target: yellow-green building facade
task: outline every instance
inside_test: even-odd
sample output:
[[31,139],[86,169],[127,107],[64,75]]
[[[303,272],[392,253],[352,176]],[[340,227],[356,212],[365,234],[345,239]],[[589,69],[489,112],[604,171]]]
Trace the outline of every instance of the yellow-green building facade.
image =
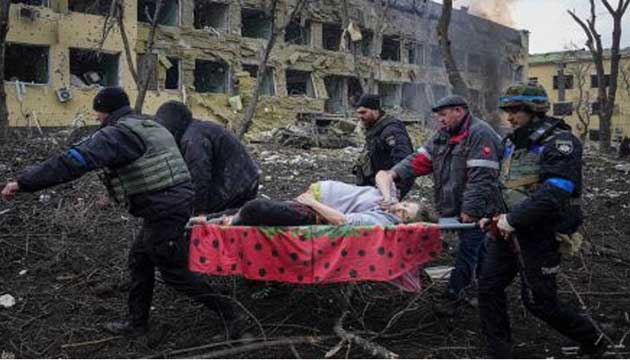
[[[311,4],[278,38],[269,60],[262,93],[251,131],[257,133],[293,123],[299,113],[331,113],[352,117],[352,106],[360,94],[360,82],[374,73],[376,88],[388,110],[397,111],[405,121],[419,121],[430,114],[431,103],[451,92],[435,31],[441,8],[439,3],[402,0],[388,12],[381,42],[376,41],[375,31],[382,27],[383,17],[373,1],[349,0],[347,15],[341,1],[323,0]],[[5,56],[5,83],[10,125],[20,127],[72,126],[95,123],[90,104],[99,86],[123,86],[133,102],[137,94],[118,26],[114,26],[102,44],[104,24],[112,0],[11,0],[10,19]],[[258,58],[272,31],[268,0],[163,0],[164,6],[155,39],[154,56],[158,57],[158,70],[153,74],[143,111],[151,115],[166,100],[178,100],[186,103],[198,118],[213,120],[237,129],[253,90]],[[496,104],[502,87],[527,75],[528,34],[478,17],[457,8],[453,13],[451,32],[454,53],[460,69],[478,103]],[[146,14],[152,14],[156,0],[125,0],[123,21],[134,64],[147,50],[147,41],[150,28]],[[278,5],[276,23],[284,23],[296,0],[281,0]]]
[[[586,137],[591,140],[598,140],[599,119],[597,115],[598,107],[598,80],[595,67],[590,52],[583,50],[567,51],[530,55],[529,62],[529,80],[538,82],[547,90],[552,106],[551,112],[554,116],[562,118],[571,125],[576,135],[583,134],[586,128],[578,116],[578,110],[589,124]],[[615,107],[611,127],[612,142],[617,142],[625,136],[630,137],[630,48],[621,50],[621,69],[617,82],[618,86]],[[605,82],[609,82],[610,66],[610,52],[606,50],[604,63],[605,73]],[[564,78],[564,92],[562,88],[562,78]]]

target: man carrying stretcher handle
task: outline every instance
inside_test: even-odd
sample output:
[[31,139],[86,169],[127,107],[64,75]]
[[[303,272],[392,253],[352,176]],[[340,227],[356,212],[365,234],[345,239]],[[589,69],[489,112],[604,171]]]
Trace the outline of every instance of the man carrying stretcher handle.
[[[502,152],[501,138],[486,122],[473,116],[468,109],[468,105],[462,96],[452,95],[439,100],[432,109],[436,115],[440,128],[422,147],[389,170],[379,172],[376,176],[376,184],[383,194],[388,194],[391,186],[397,179],[410,179],[429,174],[433,174],[435,207],[440,217],[459,217],[463,223],[472,223],[488,214],[500,213],[502,208],[501,193],[499,187],[499,156]],[[484,253],[484,233],[478,228],[459,231],[459,245],[454,269],[450,276],[446,297],[448,301],[445,311],[450,315],[454,315],[456,309],[467,298],[464,290],[470,283],[479,259]],[[385,197],[382,206],[386,210],[396,203],[396,199]]]
[[[264,226],[292,226],[321,224],[342,225],[392,225],[417,221],[420,211],[420,207],[417,203],[409,202],[400,202],[387,211],[380,208],[379,204],[385,198],[378,189],[370,186],[358,186],[336,181],[322,181],[312,184],[308,190],[292,201],[281,201],[261,199],[252,200],[245,204],[236,215],[222,218],[218,222],[224,225]],[[386,198],[397,199],[395,195],[397,189],[392,189],[392,194]]]

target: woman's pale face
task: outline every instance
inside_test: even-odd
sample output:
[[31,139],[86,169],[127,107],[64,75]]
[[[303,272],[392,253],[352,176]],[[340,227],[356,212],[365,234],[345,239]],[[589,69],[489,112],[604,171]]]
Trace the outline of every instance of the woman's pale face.
[[416,218],[419,211],[420,207],[417,203],[409,202],[401,202],[392,206],[389,212],[400,218],[405,223],[411,222]]

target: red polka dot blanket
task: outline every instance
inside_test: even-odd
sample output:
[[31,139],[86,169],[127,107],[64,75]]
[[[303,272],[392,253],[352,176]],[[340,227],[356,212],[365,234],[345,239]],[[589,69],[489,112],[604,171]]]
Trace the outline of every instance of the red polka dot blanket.
[[267,280],[303,284],[312,284],[367,280],[380,281],[389,281],[417,271],[421,266],[435,257],[443,249],[439,229],[434,224],[412,224],[387,227],[377,226],[337,226],[265,227],[225,226],[198,224],[190,229],[190,246],[189,267],[191,271],[213,275],[237,275],[256,280]]

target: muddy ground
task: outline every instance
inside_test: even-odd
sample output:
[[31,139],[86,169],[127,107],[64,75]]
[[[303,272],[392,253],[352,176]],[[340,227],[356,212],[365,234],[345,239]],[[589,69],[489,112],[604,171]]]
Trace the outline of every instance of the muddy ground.
[[[2,357],[53,358],[194,357],[212,355],[224,357],[265,358],[322,357],[339,343],[332,330],[346,304],[343,294],[345,286],[283,286],[267,299],[255,300],[250,296],[260,290],[260,285],[238,279],[213,279],[254,316],[260,324],[249,329],[253,337],[248,349],[234,350],[244,344],[219,343],[213,338],[222,331],[222,323],[215,315],[161,284],[156,285],[152,314],[152,330],[148,336],[134,339],[111,337],[98,324],[125,316],[128,281],[126,258],[132,236],[140,223],[118,208],[100,209],[94,203],[103,189],[94,173],[75,182],[35,194],[22,194],[12,203],[0,202],[0,295],[9,294],[16,299],[16,304],[6,308],[0,305],[0,352]],[[593,245],[590,250],[564,261],[559,286],[562,300],[579,307],[582,300],[592,316],[606,325],[607,333],[618,344],[630,347],[630,198],[629,175],[614,170],[616,160],[588,153],[585,174],[585,209],[589,217],[583,231]],[[362,283],[355,287],[351,301],[350,314],[344,321],[344,328],[385,347],[405,358],[475,358],[483,355],[476,309],[469,306],[455,319],[439,318],[434,308],[445,289],[445,284],[423,279],[426,291],[420,296],[405,294],[386,284]],[[297,149],[254,143],[250,148],[264,170],[260,195],[272,198],[289,198],[298,194],[313,181],[322,179],[353,180],[349,170],[357,149]],[[511,311],[514,330],[515,356],[531,358],[571,357],[562,352],[562,347],[574,345],[525,313],[518,297],[518,284],[510,287]],[[56,133],[45,138],[16,133],[10,141],[0,145],[0,180],[4,181],[28,164],[44,159],[65,145],[66,133]],[[333,357],[370,357],[360,346],[343,344]],[[412,197],[430,203],[431,182],[423,179],[412,193]],[[314,342],[289,345],[284,339],[311,336]],[[265,336],[282,344],[272,347],[256,348]],[[451,251],[444,251],[434,264],[447,264],[452,261]],[[609,357],[629,357],[630,351],[626,348]]]

